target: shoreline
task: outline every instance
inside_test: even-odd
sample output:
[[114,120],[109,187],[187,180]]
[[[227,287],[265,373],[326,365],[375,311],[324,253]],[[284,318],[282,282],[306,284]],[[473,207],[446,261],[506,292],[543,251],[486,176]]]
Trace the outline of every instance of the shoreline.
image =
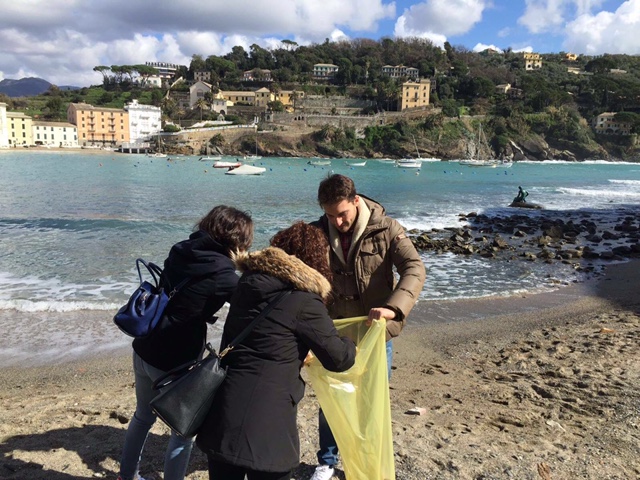
[[[390,389],[397,480],[481,478],[555,479],[560,478],[635,478],[640,473],[638,400],[640,396],[640,302],[636,292],[640,277],[639,259],[609,266],[599,278],[550,292],[499,299],[452,300],[435,305],[423,301],[416,306],[401,336],[394,340],[394,364]],[[0,368],[1,393],[0,434],[4,464],[0,466],[0,478],[28,480],[42,479],[115,478],[125,430],[135,405],[129,352],[34,368]],[[298,413],[302,463],[291,478],[307,480],[313,471],[317,446],[317,402],[309,385]],[[168,431],[159,421],[152,429],[140,472],[146,478],[159,479]],[[206,458],[195,448],[187,479],[207,480]],[[410,415],[405,412],[414,407],[425,408],[425,415]],[[340,467],[335,478],[345,480]]]
[[[126,156],[133,155],[141,155],[146,156],[146,153],[124,153],[119,151],[77,147],[53,147],[49,148],[45,147],[30,147],[26,148],[20,147],[18,148],[12,148],[0,149],[0,154],[3,152],[16,153],[20,152],[24,153],[33,152],[56,153],[80,153],[90,155],[105,155],[114,154]],[[640,160],[635,161],[612,158],[608,159],[591,159],[577,160],[549,159],[543,160],[529,159],[514,161],[513,163],[555,164],[559,163],[568,164],[587,164],[594,163],[623,164],[636,165],[640,164]],[[396,160],[383,157],[359,157],[355,156],[341,157],[332,157],[313,155],[305,156],[262,156],[262,160],[272,158],[309,160],[313,159],[332,160],[341,160],[350,161],[358,159],[377,161]],[[428,163],[441,162],[447,164],[451,163],[456,164],[463,159],[448,159],[430,160],[422,159],[422,163]],[[178,157],[206,157],[206,154],[194,154],[166,153],[167,158]],[[218,154],[222,157],[239,157],[246,154],[241,153],[231,153],[227,154]]]

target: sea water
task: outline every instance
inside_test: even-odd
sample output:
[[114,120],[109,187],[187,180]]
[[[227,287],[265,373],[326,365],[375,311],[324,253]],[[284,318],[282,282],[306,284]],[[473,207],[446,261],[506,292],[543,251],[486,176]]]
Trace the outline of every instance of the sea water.
[[[514,213],[507,207],[521,186],[529,192],[528,201],[543,204],[547,210],[597,212],[602,218],[613,217],[622,209],[634,208],[640,202],[640,164],[599,162],[518,162],[510,168],[465,167],[455,162],[424,162],[421,169],[399,168],[390,163],[369,159],[363,167],[350,166],[346,160],[333,159],[330,166],[314,166],[299,158],[265,158],[255,163],[267,169],[261,176],[232,176],[195,157],[154,158],[143,155],[69,153],[62,151],[0,151],[0,322],[10,334],[0,341],[0,366],[30,359],[36,345],[50,357],[71,358],[78,352],[103,351],[129,342],[111,323],[111,317],[138,284],[134,260],[139,257],[161,264],[173,244],[188,237],[199,218],[220,203],[250,212],[255,222],[254,250],[265,247],[273,234],[298,220],[313,221],[323,214],[315,199],[319,182],[331,172],[352,176],[359,192],[381,203],[389,214],[411,231],[461,226],[460,214],[472,212],[493,214]],[[419,301],[503,295],[554,288],[575,278],[575,272],[570,266],[525,262],[499,262],[482,258],[426,253],[422,254],[429,275]],[[536,211],[518,212],[536,216]]]

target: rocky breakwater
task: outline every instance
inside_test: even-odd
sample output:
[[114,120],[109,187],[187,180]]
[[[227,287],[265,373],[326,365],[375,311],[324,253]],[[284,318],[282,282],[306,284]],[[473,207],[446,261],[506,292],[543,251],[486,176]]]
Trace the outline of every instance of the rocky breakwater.
[[523,213],[489,215],[476,213],[460,214],[458,219],[465,225],[441,230],[419,231],[413,230],[409,232],[417,250],[439,253],[452,253],[458,255],[475,255],[498,260],[542,261],[547,263],[560,262],[572,265],[577,271],[593,272],[597,264],[609,261],[621,261],[627,258],[640,257],[640,207],[632,206],[614,211],[534,211]]

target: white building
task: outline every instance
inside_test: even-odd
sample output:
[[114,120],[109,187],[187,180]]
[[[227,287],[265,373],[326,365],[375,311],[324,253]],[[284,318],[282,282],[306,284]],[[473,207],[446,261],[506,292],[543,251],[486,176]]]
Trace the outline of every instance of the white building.
[[314,65],[313,70],[313,78],[323,80],[331,79],[335,76],[339,69],[339,67],[333,64],[328,64],[320,63]]
[[153,136],[159,133],[162,129],[161,122],[161,108],[156,106],[139,104],[137,100],[133,101],[125,105],[124,109],[128,111],[129,115],[129,131],[130,139],[129,143],[135,144],[147,141]]
[[145,62],[145,65],[155,68],[159,74],[150,76],[146,81],[146,86],[163,87],[169,86],[172,80],[176,75],[178,71],[182,66],[181,65],[164,62]]
[[61,122],[50,122],[34,120],[32,126],[32,132],[34,144],[39,145],[46,145],[56,147],[61,147],[74,148],[78,147],[78,142],[77,127],[71,123]]
[[8,137],[8,127],[6,111],[7,104],[0,101],[0,148],[9,148]]
[[212,85],[208,83],[202,81],[198,81],[191,85],[189,89],[189,93],[190,97],[189,102],[189,107],[194,108],[199,99],[206,100],[207,93],[212,93]]

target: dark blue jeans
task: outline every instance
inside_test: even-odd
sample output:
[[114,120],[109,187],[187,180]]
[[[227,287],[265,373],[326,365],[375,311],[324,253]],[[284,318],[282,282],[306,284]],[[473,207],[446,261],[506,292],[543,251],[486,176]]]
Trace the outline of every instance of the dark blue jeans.
[[[338,447],[322,409],[319,409],[319,442],[320,448],[317,454],[318,463],[321,465],[335,466],[338,462]],[[388,378],[390,379],[391,375],[392,355],[392,342],[390,339],[386,344]]]

